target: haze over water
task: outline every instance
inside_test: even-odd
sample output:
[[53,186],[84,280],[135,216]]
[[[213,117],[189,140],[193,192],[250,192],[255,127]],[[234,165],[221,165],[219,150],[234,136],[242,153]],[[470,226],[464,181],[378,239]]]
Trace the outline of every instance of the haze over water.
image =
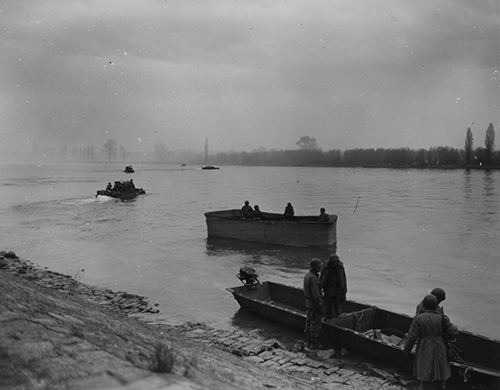
[[[218,327],[230,327],[239,306],[225,288],[240,284],[235,276],[242,264],[255,267],[263,280],[271,280],[300,287],[311,257],[327,258],[329,250],[272,247],[227,241],[208,242],[203,212],[240,207],[247,198],[252,205],[257,204],[265,211],[282,212],[287,201],[292,203],[297,214],[317,214],[320,207],[325,207],[329,213],[338,215],[338,254],[345,265],[348,278],[348,298],[412,315],[419,300],[433,288],[439,286],[446,290],[445,312],[462,328],[498,339],[498,322],[500,230],[500,172],[449,170],[397,170],[375,169],[271,167],[223,167],[218,171],[203,171],[196,167],[134,164],[137,173],[125,176],[122,165],[104,164],[20,165],[0,164],[0,249],[11,250],[41,266],[72,275],[87,283],[148,296],[152,303],[159,303],[160,313],[155,319],[172,323],[203,321]],[[104,188],[108,182],[132,177],[137,186],[145,188],[147,194],[132,202],[122,202],[104,197],[94,198],[95,190]]]

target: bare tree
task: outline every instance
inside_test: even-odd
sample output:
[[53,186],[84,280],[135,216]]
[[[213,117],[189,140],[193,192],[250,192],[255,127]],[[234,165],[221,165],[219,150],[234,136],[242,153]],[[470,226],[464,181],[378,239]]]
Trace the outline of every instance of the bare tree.
[[491,162],[494,149],[495,133],[493,123],[490,123],[486,131],[485,143],[486,155],[486,163],[490,163]]
[[296,143],[297,146],[302,150],[319,150],[319,149],[316,138],[308,136],[302,136]]
[[116,141],[112,139],[108,139],[104,145],[103,146],[103,152],[109,162],[115,159],[117,152],[117,148]]
[[162,143],[156,143],[154,146],[154,150],[155,160],[158,162],[166,162],[167,160],[168,152],[166,146]]
[[471,164],[472,159],[473,147],[473,137],[472,132],[470,127],[468,127],[466,131],[465,146],[465,162],[467,165]]
[[119,148],[119,155],[120,159],[124,162],[126,160],[128,153],[127,149],[122,145],[120,145]]

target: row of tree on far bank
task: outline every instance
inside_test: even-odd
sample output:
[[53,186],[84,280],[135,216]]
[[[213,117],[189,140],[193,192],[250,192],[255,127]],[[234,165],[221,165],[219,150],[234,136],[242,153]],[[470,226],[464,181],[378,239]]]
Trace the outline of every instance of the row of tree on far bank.
[[[249,152],[220,152],[210,156],[210,162],[215,164],[238,165],[267,165],[290,166],[336,166],[391,167],[440,168],[456,168],[460,167],[477,168],[500,168],[500,153],[495,151],[495,131],[492,122],[486,131],[485,146],[474,148],[472,131],[467,127],[464,149],[460,149],[444,146],[438,146],[427,149],[393,148],[371,148],[365,149],[359,148],[342,151],[335,149],[327,151],[322,151],[314,137],[308,136],[301,137],[296,143],[298,150],[269,150],[261,149]],[[195,163],[202,163],[201,159],[197,159]]]
[[42,149],[35,142],[31,154],[32,160],[76,161],[91,162],[95,161],[122,162],[138,162],[175,163],[235,165],[304,166],[343,166],[384,167],[447,168],[467,167],[472,168],[500,168],[500,153],[495,151],[495,129],[491,122],[486,131],[484,146],[474,147],[474,137],[470,128],[466,129],[464,148],[460,149],[444,146],[436,146],[428,149],[392,148],[359,148],[344,150],[334,149],[326,151],[321,150],[316,139],[310,136],[302,136],[296,143],[297,149],[289,150],[267,150],[263,148],[254,151],[234,152],[220,152],[207,156],[201,152],[170,150],[165,144],[159,143],[152,145],[151,151],[136,152],[128,150],[113,139],[109,139],[99,148],[94,149],[92,145],[54,148]]

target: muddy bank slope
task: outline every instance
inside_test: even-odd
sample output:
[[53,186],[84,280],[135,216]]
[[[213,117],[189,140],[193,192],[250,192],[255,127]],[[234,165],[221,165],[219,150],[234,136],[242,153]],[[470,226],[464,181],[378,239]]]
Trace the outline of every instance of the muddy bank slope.
[[152,312],[158,309],[149,305],[145,298],[132,294],[99,289],[85,285],[67,276],[40,269],[28,262],[19,259],[12,253],[0,252],[0,388],[5,389],[228,389],[301,389],[316,388],[399,389],[408,388],[401,383],[400,378],[367,367],[349,368],[326,354],[320,362],[299,352],[291,352],[274,340],[264,340],[253,334],[245,334],[239,331],[220,331],[201,324],[187,324],[183,326],[150,325],[125,313]]

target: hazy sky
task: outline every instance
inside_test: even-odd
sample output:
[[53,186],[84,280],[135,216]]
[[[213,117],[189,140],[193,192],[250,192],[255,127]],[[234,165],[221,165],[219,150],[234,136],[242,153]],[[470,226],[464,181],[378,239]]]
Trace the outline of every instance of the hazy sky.
[[323,149],[363,147],[428,147],[437,145],[463,147],[466,128],[471,126],[474,136],[474,146],[484,146],[485,131],[490,122],[500,128],[500,1],[493,1],[317,0],[313,1],[225,0],[0,0],[0,149],[29,147],[35,138],[43,145],[56,143],[102,145],[107,138],[113,138],[131,150],[147,148],[161,141],[171,148],[202,149],[207,136],[211,150],[250,150],[263,146],[267,148],[293,148],[301,135],[314,136]]

